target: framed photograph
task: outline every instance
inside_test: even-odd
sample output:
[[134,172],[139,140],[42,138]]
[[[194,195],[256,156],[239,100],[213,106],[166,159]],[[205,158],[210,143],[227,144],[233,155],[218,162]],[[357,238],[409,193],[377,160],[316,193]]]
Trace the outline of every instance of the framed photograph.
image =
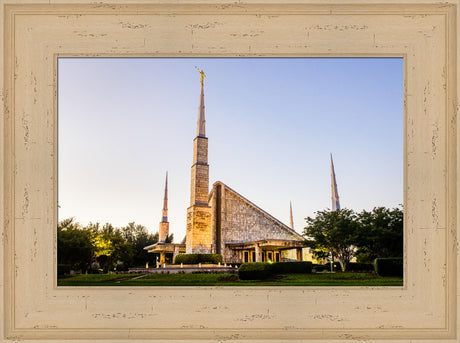
[[[355,209],[345,214],[353,222],[364,216],[363,207],[389,224],[377,237],[369,224],[367,229],[337,232],[332,238],[341,245],[344,239],[334,239],[339,235],[355,236],[360,231],[360,244],[351,241],[349,247],[333,245],[345,264],[351,250],[362,265],[352,264],[349,268],[373,268],[372,261],[377,257],[402,257],[403,249],[403,113],[403,57],[368,58],[283,57],[153,58],[99,58],[59,57],[58,62],[58,249],[58,286],[71,285],[98,276],[68,276],[72,274],[135,270],[154,274],[135,279],[145,285],[156,285],[163,278],[162,285],[178,286],[167,273],[200,272],[186,261],[192,256],[178,256],[187,252],[219,254],[222,260],[208,263],[206,271],[235,271],[235,264],[255,262],[292,262],[301,259],[305,268],[314,261],[314,272],[331,269],[330,265],[315,266],[325,262],[326,257],[313,256],[313,246],[306,244],[302,235],[308,217],[316,217],[315,211],[326,209],[328,217],[333,216],[336,209]],[[204,232],[198,225],[189,230],[193,217],[185,215],[198,199],[192,189],[200,191],[201,203],[208,203],[211,221]],[[199,114],[203,114],[205,137],[199,138],[205,159],[198,174],[192,157],[199,149],[194,148]],[[361,286],[402,285],[402,270],[398,279],[379,279],[369,272]],[[311,285],[311,278],[332,276],[308,275],[293,279],[284,278],[270,281],[275,285]],[[220,273],[202,284],[179,277],[179,285],[214,285],[222,277]],[[333,164],[338,167],[338,181],[334,185],[337,201],[331,204],[331,177]],[[121,280],[111,279],[120,286],[134,286],[126,275],[120,275]],[[206,71],[201,92],[199,67]],[[349,277],[356,279],[357,275],[340,274],[342,282]]]
[[[1,300],[1,338],[4,342],[25,341],[63,342],[72,339],[80,342],[109,341],[196,342],[229,341],[242,342],[287,341],[297,342],[366,341],[405,342],[457,342],[459,337],[457,211],[457,129],[459,73],[457,68],[459,4],[453,0],[441,3],[413,1],[381,3],[374,1],[342,1],[335,3],[316,0],[286,3],[253,1],[214,3],[129,1],[85,2],[74,3],[62,1],[44,3],[37,0],[6,0],[1,3],[2,31],[2,100],[3,108],[1,161],[3,165],[2,192],[2,270],[0,274]],[[65,57],[247,57],[395,57],[403,59],[404,69],[404,169],[404,285],[400,287],[57,287],[57,255],[58,109],[57,99],[58,59]]]

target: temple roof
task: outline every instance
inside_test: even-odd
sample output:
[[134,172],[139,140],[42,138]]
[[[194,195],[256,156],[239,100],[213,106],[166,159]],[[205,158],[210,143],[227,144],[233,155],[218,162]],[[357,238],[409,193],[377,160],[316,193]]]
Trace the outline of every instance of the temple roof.
[[[252,208],[257,212],[271,221],[276,223],[280,228],[293,236],[293,240],[299,240],[304,241],[305,239],[298,233],[293,229],[283,223],[259,207],[229,187],[223,183],[218,181],[213,184],[213,189],[211,192],[209,197],[211,197],[214,189],[218,185],[224,186],[226,191],[230,192],[234,197],[242,201]],[[266,238],[269,239],[271,238]]]

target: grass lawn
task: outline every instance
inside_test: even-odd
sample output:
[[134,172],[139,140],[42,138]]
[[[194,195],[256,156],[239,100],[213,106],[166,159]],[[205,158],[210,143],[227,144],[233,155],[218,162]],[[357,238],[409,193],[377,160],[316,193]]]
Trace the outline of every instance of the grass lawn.
[[58,279],[58,286],[403,286],[403,279],[395,277],[381,277],[377,275],[369,273],[357,273],[346,272],[342,273],[324,273],[302,274],[283,274],[274,276],[273,278],[261,281],[249,280],[239,280],[237,274],[123,274],[113,274],[107,275],[101,274],[77,275]]

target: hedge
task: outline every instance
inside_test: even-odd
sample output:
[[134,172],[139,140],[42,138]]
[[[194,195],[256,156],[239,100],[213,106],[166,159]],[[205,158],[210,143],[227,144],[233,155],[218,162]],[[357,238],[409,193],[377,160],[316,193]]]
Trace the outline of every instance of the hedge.
[[312,273],[312,262],[304,261],[300,261],[296,262],[280,262],[272,263],[271,266],[272,271],[274,274],[295,273]]
[[393,276],[402,277],[403,275],[403,259],[401,258],[378,258],[374,260],[375,269],[376,273],[381,276]]
[[312,268],[315,269],[315,272],[330,271],[330,266],[329,264],[325,265],[327,264],[314,264],[313,263]]
[[218,254],[180,254],[175,257],[174,264],[193,264],[206,263],[215,264],[222,263],[223,259],[222,255]]
[[239,267],[238,271],[238,275],[239,279],[244,280],[261,280],[266,279],[272,276],[273,274],[270,263],[266,262],[254,262],[252,263],[244,263]]
[[[328,262],[325,264],[314,264],[313,263],[312,268],[315,269],[315,272],[321,272],[326,271],[330,272],[331,270],[331,264],[332,263]],[[333,262],[333,266],[332,270],[335,271],[341,271],[341,266],[340,262]]]
[[375,271],[375,268],[373,263],[348,263],[346,267],[346,271],[363,272],[371,272]]
[[312,273],[312,262],[279,262],[275,263],[263,262],[254,262],[252,263],[244,263],[239,267],[238,272],[238,277],[242,280],[261,280],[266,279],[276,274],[295,273]]

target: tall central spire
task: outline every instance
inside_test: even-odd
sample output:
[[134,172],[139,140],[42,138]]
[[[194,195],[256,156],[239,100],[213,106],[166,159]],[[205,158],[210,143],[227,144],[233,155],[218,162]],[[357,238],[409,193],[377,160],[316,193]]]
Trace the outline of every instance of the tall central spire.
[[332,154],[330,154],[331,168],[331,190],[332,210],[334,211],[339,210],[340,212],[340,205],[338,192],[335,174],[333,161],[332,156]]
[[206,137],[205,132],[205,115],[204,94],[204,79],[206,76],[204,72],[197,67],[196,68],[201,76],[201,91],[200,95],[199,112],[197,127],[197,136],[200,137]]
[[197,67],[196,67],[201,77],[201,87],[197,128],[197,135],[193,142],[193,163],[191,169],[191,187],[190,206],[187,211],[186,253],[212,253],[211,213],[211,207],[208,203],[209,199],[209,175],[208,152],[208,139],[205,134],[205,117],[204,94],[204,83],[205,73]]
[[201,84],[200,103],[198,116],[197,135],[194,140],[193,153],[193,159],[191,185],[191,205],[208,205],[209,185],[208,145],[208,139],[205,135],[204,103],[203,83],[205,75],[203,71],[196,67],[201,77]]
[[292,208],[292,202],[290,202],[290,228],[293,229],[294,229],[293,217]]

